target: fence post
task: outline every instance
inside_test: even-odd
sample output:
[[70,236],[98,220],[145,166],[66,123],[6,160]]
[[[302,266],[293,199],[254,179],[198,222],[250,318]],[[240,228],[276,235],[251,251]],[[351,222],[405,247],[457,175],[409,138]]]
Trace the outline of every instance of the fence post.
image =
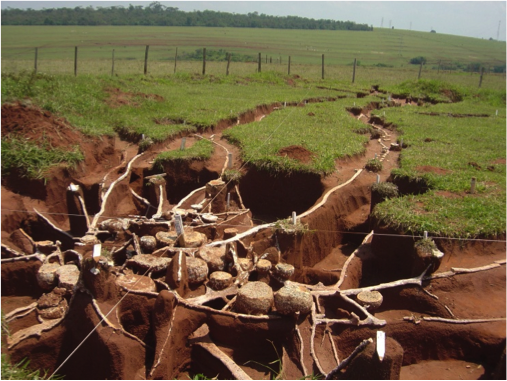
[[258,71],[260,74],[261,70],[261,54],[259,51],[258,56]]
[[115,49],[113,49],[112,52],[112,65],[111,76],[114,76],[114,72],[115,56]]
[[484,67],[482,67],[481,70],[480,78],[479,82],[479,86],[478,87],[480,88],[482,84],[483,77],[484,71]]
[[322,54],[322,72],[321,76],[323,80],[324,78],[324,54]]
[[441,60],[439,60],[438,65],[438,69],[437,74],[439,74],[441,64]]
[[146,45],[145,53],[144,70],[144,75],[147,75],[147,69],[148,57],[149,45]]
[[174,75],[176,72],[177,60],[177,56],[178,48],[177,46],[176,49],[174,61]]
[[38,49],[36,46],[35,51],[34,67],[35,74],[36,72],[37,74],[37,69],[38,69],[37,65],[38,53]]
[[77,76],[77,62],[78,52],[78,48],[79,47],[75,46],[74,69],[74,75]]
[[265,60],[266,65],[268,62],[268,57],[266,53]]
[[202,74],[205,75],[206,69],[206,48],[203,48],[203,67]]
[[288,59],[288,75],[290,75],[291,63],[291,56],[289,56]]
[[422,68],[423,64],[423,61],[421,61],[418,75],[418,79],[420,79],[421,75]]
[[226,73],[227,77],[229,74],[229,70],[231,58],[231,53],[228,53],[227,60],[227,64]]
[[356,66],[357,62],[357,58],[354,58],[353,70],[352,83],[356,82],[355,81]]

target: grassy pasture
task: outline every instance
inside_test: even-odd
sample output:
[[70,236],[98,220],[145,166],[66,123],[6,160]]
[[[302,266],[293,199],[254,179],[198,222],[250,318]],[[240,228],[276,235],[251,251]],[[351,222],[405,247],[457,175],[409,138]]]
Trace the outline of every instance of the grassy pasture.
[[[478,101],[470,98],[458,103],[385,109],[385,119],[393,123],[401,133],[407,148],[403,150],[400,159],[400,168],[393,170],[393,176],[422,182],[430,188],[429,192],[419,195],[409,195],[398,198],[393,198],[377,206],[373,212],[379,219],[388,225],[409,233],[419,234],[426,230],[435,235],[458,237],[475,237],[505,233],[506,219],[505,209],[506,201],[506,167],[505,102],[497,117],[495,108],[500,101],[489,99]],[[476,191],[473,195],[470,191],[472,178],[476,178]],[[464,112],[470,116],[466,117],[451,116]]]
[[[457,237],[491,236],[505,231],[505,76],[501,74],[485,74],[480,90],[478,74],[436,71],[430,61],[449,59],[453,61],[505,63],[505,43],[427,33],[377,29],[373,32],[303,31],[213,28],[109,27],[2,27],[2,102],[28,98],[36,105],[66,118],[85,133],[99,135],[121,132],[160,141],[184,131],[195,131],[263,104],[297,102],[311,98],[327,98],[346,95],[346,99],[278,110],[255,125],[243,125],[228,130],[226,135],[240,146],[244,159],[259,167],[282,172],[299,171],[330,173],[337,158],[362,152],[365,136],[354,133],[358,123],[345,112],[345,107],[372,100],[355,98],[355,93],[368,91],[373,84],[388,92],[448,102],[450,91],[459,103],[442,103],[430,106],[386,109],[385,119],[398,127],[408,147],[402,153],[399,169],[394,172],[395,176],[424,181],[431,190],[423,195],[395,198],[377,206],[375,213],[380,220],[403,231]],[[207,62],[206,75],[202,75],[202,61],[179,62],[174,75],[174,53],[177,45],[179,52],[205,47],[255,55],[260,52],[273,58],[273,63],[262,63],[262,72],[257,74],[257,63],[231,63],[230,76],[225,76],[226,62]],[[280,148],[301,144],[315,155],[313,161],[306,166],[277,155]],[[424,55],[430,62],[422,71],[422,81],[416,81],[419,67],[406,64],[411,57]],[[131,103],[117,107],[109,105],[115,89],[128,95]],[[184,154],[205,158],[213,147],[202,143]],[[33,46],[40,46],[38,75],[20,72],[33,70]],[[151,45],[147,76],[142,75],[145,44]],[[73,76],[74,45],[79,45],[78,77]],[[356,83],[351,83],[353,57],[362,62],[356,71]],[[477,178],[477,193],[468,194],[471,176]],[[156,160],[179,160],[180,152],[173,152]],[[449,117],[448,113],[488,115],[463,118]],[[111,76],[111,52],[115,48],[115,76]],[[321,54],[325,54],[325,79],[321,79]],[[292,56],[291,77],[287,76],[287,56]],[[421,170],[422,166],[439,169],[440,174]],[[2,138],[2,158],[10,147]],[[379,62],[393,67],[375,67]],[[146,97],[142,94],[155,94],[160,98]]]
[[[285,173],[295,171],[305,172],[330,173],[335,170],[335,160],[356,155],[363,152],[370,135],[361,135],[354,131],[364,128],[364,124],[347,114],[346,107],[351,107],[354,103],[358,106],[363,106],[372,99],[358,99],[349,97],[332,102],[309,104],[304,107],[295,107],[281,109],[259,122],[255,122],[238,126],[224,132],[224,136],[242,148],[243,160],[257,167],[274,172],[280,171]],[[306,164],[278,154],[279,150],[292,145],[302,146],[312,153],[313,157],[310,163]]]
[[467,62],[483,62],[491,65],[505,63],[506,44],[502,42],[442,34],[378,28],[371,32],[349,31],[301,30],[239,28],[100,26],[2,26],[2,59],[33,59],[34,47],[39,47],[41,59],[73,59],[73,46],[79,46],[83,51],[83,56],[92,59],[110,59],[113,47],[117,58],[129,60],[144,59],[144,45],[150,45],[150,55],[153,60],[173,60],[175,53],[175,48],[179,46],[179,53],[186,51],[191,52],[198,48],[218,49],[223,48],[228,51],[256,56],[259,52],[275,59],[281,56],[283,61],[290,55],[294,63],[303,64],[320,64],[322,53],[328,65],[350,65],[355,57],[364,65],[373,65],[379,63],[395,66],[406,66],[412,57],[424,56],[434,64],[441,60]]

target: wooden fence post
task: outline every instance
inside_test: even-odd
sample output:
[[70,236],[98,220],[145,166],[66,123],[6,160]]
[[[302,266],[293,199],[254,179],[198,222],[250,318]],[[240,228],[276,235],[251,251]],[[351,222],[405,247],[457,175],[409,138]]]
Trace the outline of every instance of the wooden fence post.
[[228,76],[229,74],[229,70],[231,58],[231,53],[228,53],[227,62],[226,75]]
[[148,57],[149,45],[146,45],[145,53],[144,70],[144,75],[147,75],[147,69]]
[[112,65],[111,76],[114,76],[114,72],[115,56],[115,49],[113,49],[112,52]]
[[259,51],[258,56],[258,71],[260,74],[261,70],[261,54]]
[[38,59],[38,49],[36,46],[35,51],[34,65],[34,69],[35,73],[37,73],[38,65],[37,61]]
[[422,68],[423,64],[423,61],[421,61],[418,75],[418,79],[420,79],[421,75]]
[[355,81],[356,66],[357,62],[357,58],[354,58],[353,70],[352,83],[356,82]]
[[203,67],[202,74],[205,75],[206,71],[206,48],[203,48]]
[[266,65],[268,62],[268,57],[266,53],[265,60]]
[[176,49],[174,61],[174,75],[176,72],[177,60],[177,56],[178,48],[177,46]]
[[481,70],[480,78],[479,83],[479,87],[478,85],[479,89],[481,87],[484,73],[484,67],[482,67]]
[[78,52],[78,48],[79,47],[75,46],[75,50],[74,65],[74,75],[77,76],[77,62]]
[[441,64],[441,60],[439,60],[438,65],[437,75],[438,74],[439,74]]
[[288,59],[288,75],[290,75],[291,63],[291,56],[289,56]]
[[321,76],[323,80],[324,78],[324,54],[322,54],[322,67],[321,72],[322,70]]

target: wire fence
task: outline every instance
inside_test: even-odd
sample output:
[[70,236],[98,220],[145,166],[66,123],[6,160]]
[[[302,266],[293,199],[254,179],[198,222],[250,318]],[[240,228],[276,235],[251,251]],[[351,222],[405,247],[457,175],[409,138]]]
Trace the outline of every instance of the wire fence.
[[[489,82],[505,83],[505,65],[496,61],[482,62],[473,61],[456,63],[450,60],[425,61],[396,66],[388,61],[384,63],[363,61],[352,56],[347,64],[327,64],[325,54],[317,54],[313,57],[297,55],[291,56],[274,55],[260,52],[249,60],[238,62],[235,57],[245,60],[245,55],[213,50],[206,52],[206,48],[197,49],[190,60],[188,53],[178,53],[178,48],[159,46],[129,46],[113,47],[103,45],[95,47],[86,46],[82,47],[55,48],[51,47],[23,48],[2,53],[2,73],[10,72],[33,71],[49,74],[92,75],[109,75],[116,76],[141,74],[145,75],[160,76],[183,73],[221,76],[231,74],[244,76],[262,71],[272,71],[284,74],[312,79],[322,79],[360,81],[373,81],[377,79],[401,81],[411,79],[445,79],[458,76],[462,78],[460,82],[481,87],[486,76]],[[328,62],[337,62],[334,58]]]

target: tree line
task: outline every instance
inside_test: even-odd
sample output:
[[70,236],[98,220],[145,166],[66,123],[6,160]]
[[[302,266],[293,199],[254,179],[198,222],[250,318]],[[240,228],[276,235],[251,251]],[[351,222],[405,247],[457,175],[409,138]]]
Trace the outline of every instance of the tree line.
[[296,29],[373,31],[373,27],[366,24],[360,24],[350,21],[341,21],[325,19],[316,20],[297,16],[272,16],[256,12],[245,14],[239,14],[206,10],[188,12],[182,11],[175,7],[167,7],[157,2],[153,2],[146,6],[138,5],[102,7],[95,7],[56,8],[37,10],[29,8],[25,10],[9,7],[1,11],[1,25],[89,25],[93,26],[104,25],[182,26],[227,27]]

